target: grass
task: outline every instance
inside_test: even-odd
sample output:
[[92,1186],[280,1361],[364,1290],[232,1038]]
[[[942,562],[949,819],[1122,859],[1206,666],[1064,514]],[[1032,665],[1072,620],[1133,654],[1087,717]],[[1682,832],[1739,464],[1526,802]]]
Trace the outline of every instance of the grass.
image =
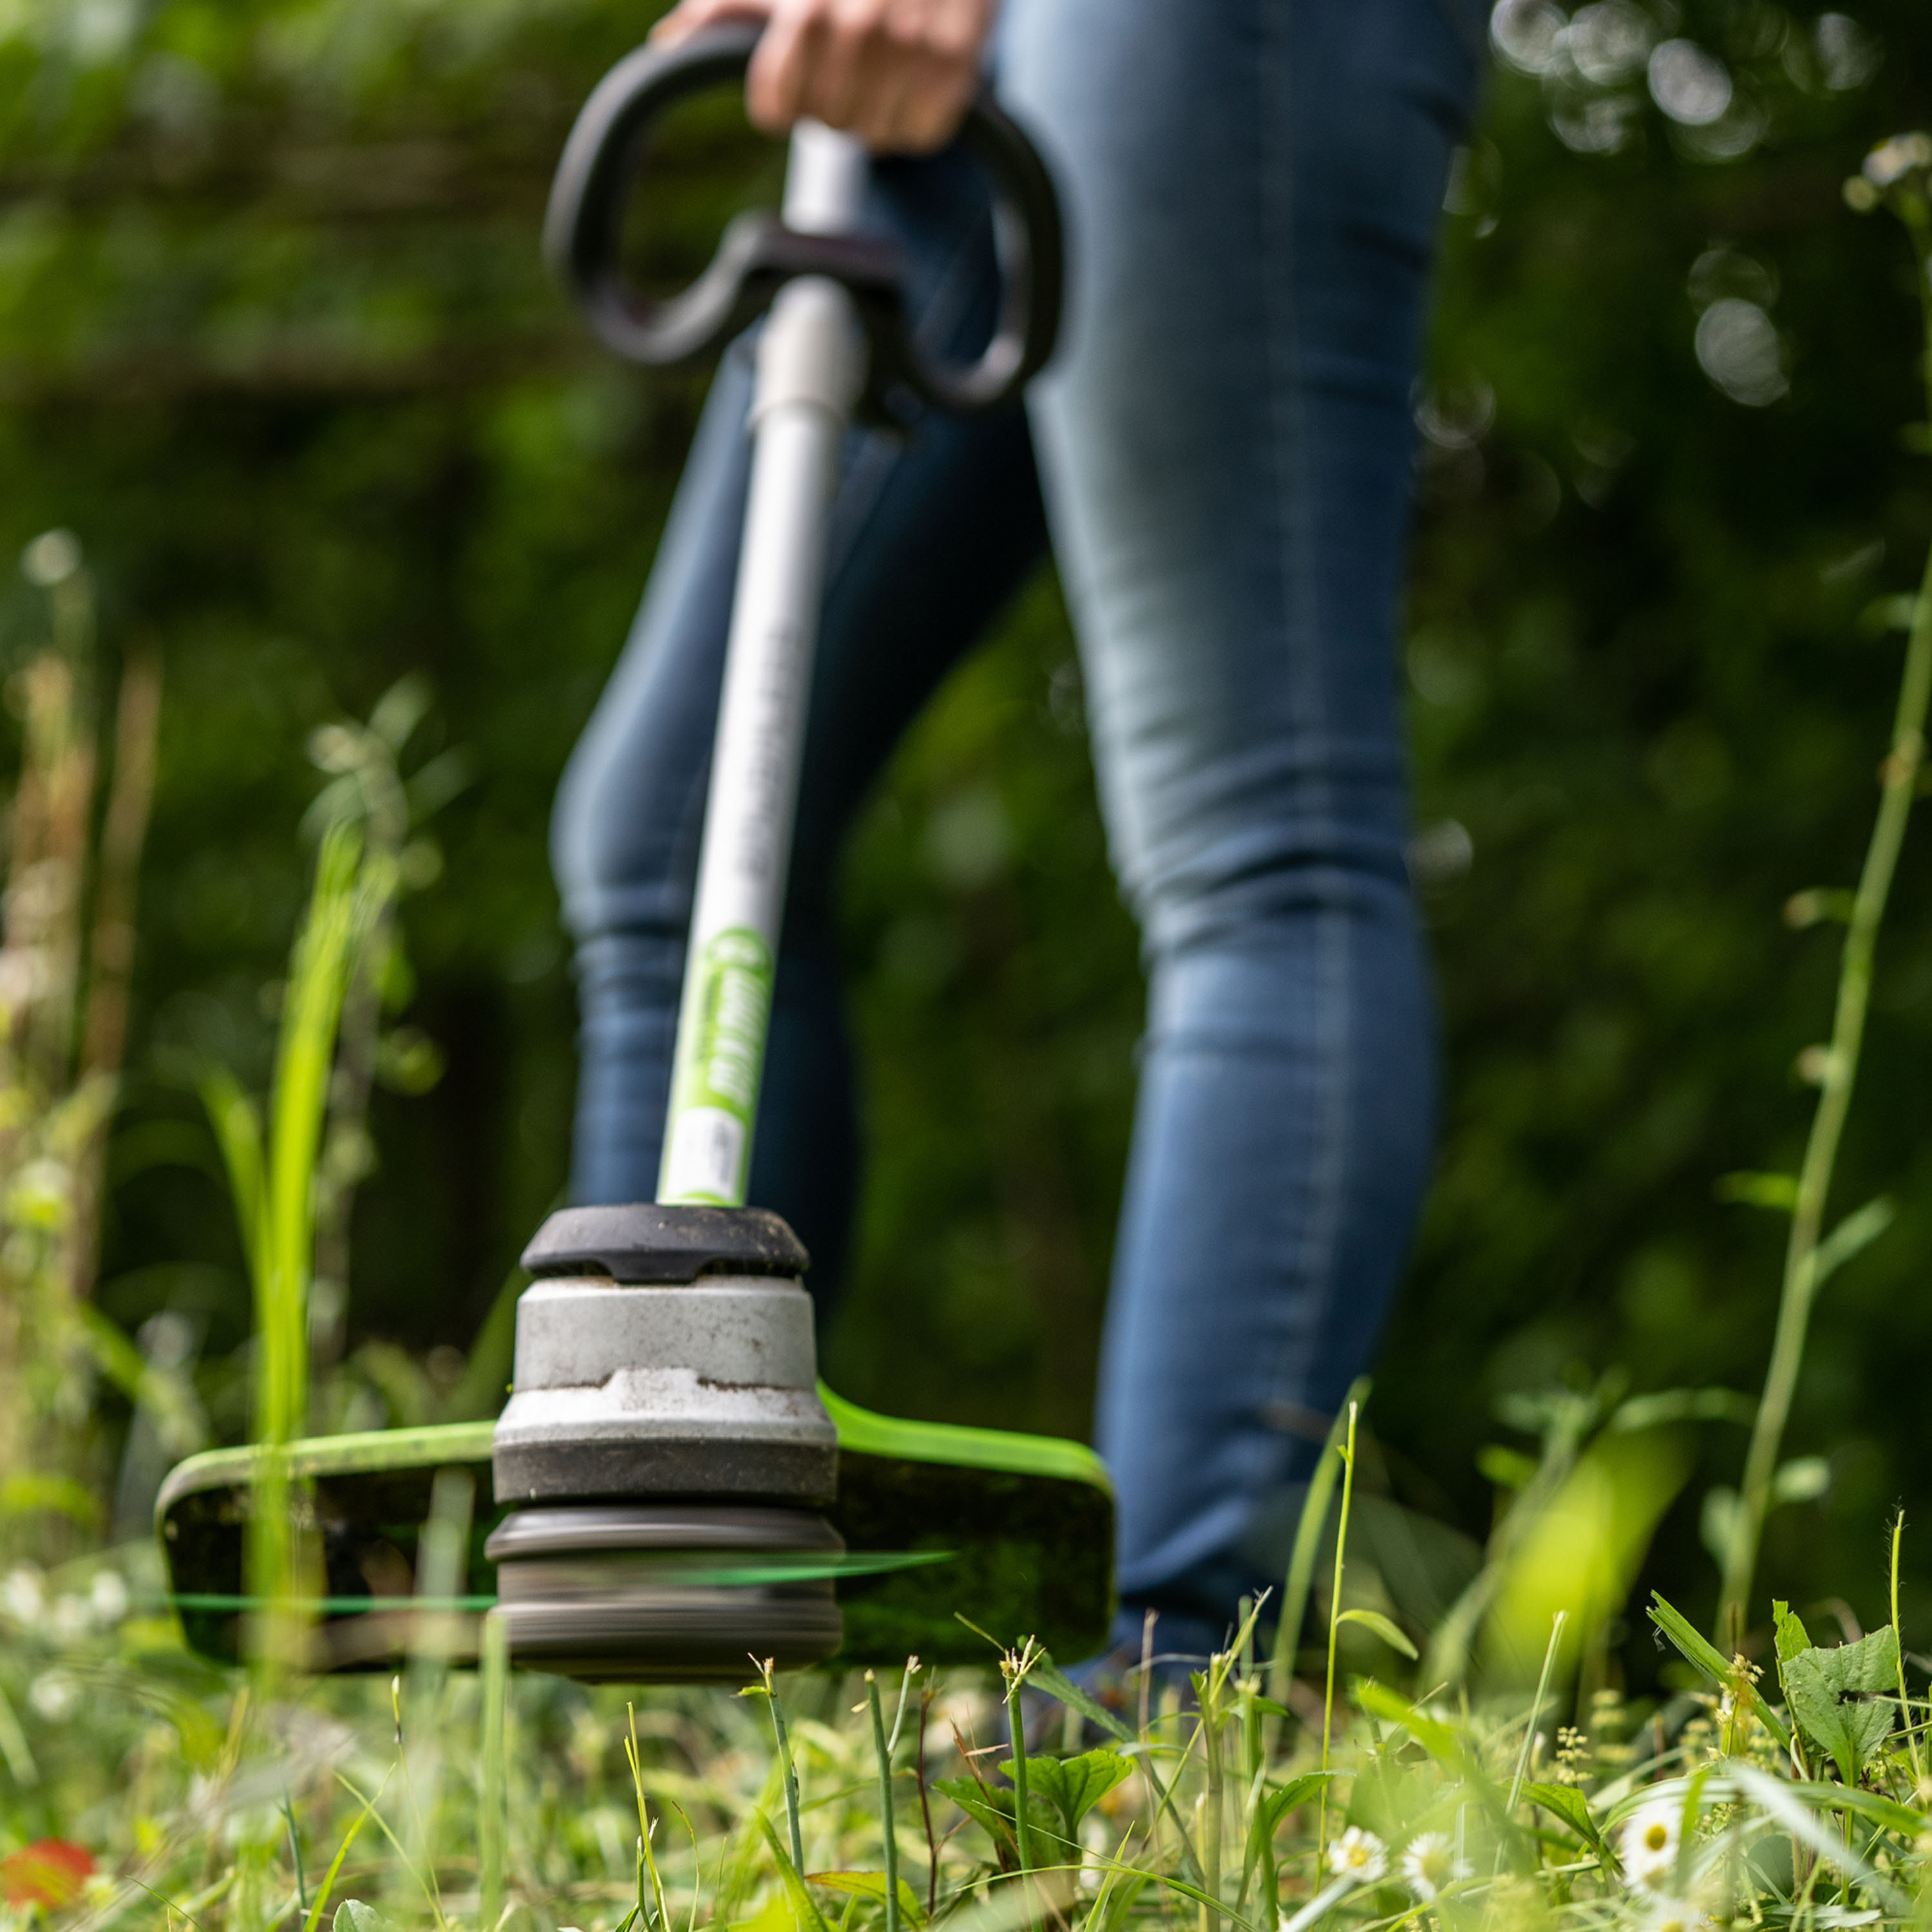
[[[1838,1144],[1856,1084],[1873,962],[1923,755],[1932,680],[1932,574],[1913,608],[1876,825],[1856,892],[1799,896],[1846,920],[1832,1038],[1816,1058],[1820,1097],[1801,1172],[1741,1178],[1737,1192],[1792,1218],[1767,1382],[1756,1404],[1723,1389],[1628,1393],[1618,1378],[1515,1402],[1509,1417],[1538,1447],[1496,1464],[1503,1501],[1482,1559],[1425,1618],[1363,1537],[1376,1461],[1365,1384],[1352,1391],[1316,1474],[1281,1592],[1246,1606],[1222,1650],[1186,1676],[1160,1661],[1156,1624],[1138,1667],[1082,1688],[1024,1632],[988,1641],[986,1669],[940,1680],[917,1664],[779,1680],[766,1665],[746,1693],[596,1690],[514,1670],[492,1616],[476,1671],[453,1670],[440,1620],[422,1618],[406,1669],[393,1679],[305,1678],[292,1603],[311,1563],[301,1499],[273,1463],[249,1549],[250,1587],[265,1606],[251,1672],[223,1673],[182,1650],[152,1546],[50,1540],[0,1576],[0,1926],[321,1931],[841,1932],[1113,1932],[1192,1925],[1200,1932],[1442,1931],[1932,1925],[1932,1696],[1897,1628],[1904,1519],[1888,1529],[1889,1624],[1822,1646],[1788,1606],[1754,1596],[1763,1521],[1792,1486],[1779,1462],[1813,1300],[1830,1274],[1886,1223],[1876,1203],[1825,1229]],[[409,1058],[388,1019],[394,909],[433,783],[398,773],[421,696],[399,687],[368,724],[324,734],[316,879],[284,995],[274,1085],[264,1106],[215,1072],[204,1091],[229,1166],[256,1296],[254,1430],[272,1448],[334,1415],[327,1344],[370,1082],[383,1057]],[[93,940],[82,946],[79,896],[53,897],[33,942],[61,966],[14,1023],[17,1117],[70,1154],[33,1271],[2,1279],[20,1402],[3,1481],[88,1492],[54,1429],[72,1361],[32,1327],[91,1251],[92,1168],[118,1043],[124,952],[130,804],[94,862],[74,841],[82,754],[74,558],[46,566],[58,621],[45,716],[32,712],[16,827],[64,824],[69,867],[98,866]],[[1646,1615],[1666,1660],[1652,1690],[1627,1690],[1614,1636],[1653,1528],[1688,1478],[1690,1430],[1743,1419],[1752,1430],[1739,1489],[1706,1500],[1722,1568],[1714,1642],[1673,1604],[1653,1599]],[[1932,142],[1916,136],[1877,150],[1850,194],[1904,220],[1925,284],[1932,257]],[[429,1598],[452,1593],[475,1504],[466,1478],[439,1478],[418,1586]],[[165,1390],[126,1338],[83,1321],[93,1353],[152,1407]],[[140,783],[140,719],[124,691],[117,787]],[[108,1004],[79,1020],[84,970]],[[16,1203],[28,1164],[0,1144]]]
[[[1096,1704],[1030,1646],[940,1684],[919,1670],[771,1679],[749,1697],[694,1690],[627,1694],[484,1667],[288,1685],[276,1706],[179,1652],[137,1558],[76,1564],[31,1586],[19,1571],[1,1589],[0,1687],[20,1729],[4,1804],[9,1838],[77,1840],[99,1863],[76,1886],[16,1851],[1,1867],[19,1920],[56,1912],[73,1925],[317,1926],[558,1928],[608,1932],[734,1927],[793,1932],[952,1924],[964,1932],[1196,1924],[1205,1932],[1409,1924],[1916,1924],[1932,1904],[1932,1799],[1918,1764],[1929,1704],[1898,1689],[1906,1665],[1891,1627],[1822,1649],[1780,1606],[1778,1652],[1762,1667],[1720,1654],[1666,1604],[1654,1606],[1685,1687],[1637,1703],[1606,1690],[1568,1724],[1574,1684],[1556,1682],[1554,1632],[1530,1700],[1433,1692],[1372,1633],[1332,1624],[1317,1681],[1337,1661],[1336,1694],[1270,1711],[1251,1618],[1182,1695],[1165,1684],[1140,1721],[1135,1694]],[[1032,1740],[1022,1752],[1004,1736],[1010,1685],[1030,1710]],[[1262,1749],[1262,1718],[1281,1718],[1277,1748]]]

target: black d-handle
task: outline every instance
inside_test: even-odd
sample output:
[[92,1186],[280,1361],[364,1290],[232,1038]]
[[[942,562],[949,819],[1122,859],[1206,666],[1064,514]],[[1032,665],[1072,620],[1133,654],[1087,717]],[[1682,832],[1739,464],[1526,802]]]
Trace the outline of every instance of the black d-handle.
[[605,344],[626,358],[656,367],[684,362],[722,345],[764,310],[782,283],[799,275],[827,275],[851,291],[872,341],[874,390],[902,380],[930,404],[958,413],[992,408],[1012,398],[1052,355],[1061,314],[1064,251],[1058,202],[1045,164],[1028,138],[982,89],[970,110],[959,136],[986,167],[992,189],[994,238],[1003,286],[997,326],[985,350],[973,364],[956,366],[932,357],[916,340],[906,311],[902,256],[892,243],[875,237],[798,233],[768,212],[740,214],[729,225],[711,265],[687,290],[662,302],[645,298],[624,281],[619,262],[624,209],[641,176],[653,123],[678,98],[743,77],[761,27],[749,21],[713,28],[668,50],[642,46],[618,63],[592,92],[568,138],[551,191],[544,230],[544,253]]

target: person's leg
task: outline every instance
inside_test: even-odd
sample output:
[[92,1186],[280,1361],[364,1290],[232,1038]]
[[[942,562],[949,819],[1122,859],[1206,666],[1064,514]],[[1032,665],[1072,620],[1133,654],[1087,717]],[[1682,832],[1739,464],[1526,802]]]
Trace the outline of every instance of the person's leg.
[[[1025,416],[1017,408],[964,423],[928,416],[904,438],[855,434],[832,517],[832,551],[811,705],[768,1060],[754,1142],[750,1198],[787,1216],[814,1255],[812,1286],[823,1304],[842,1272],[857,1167],[856,1122],[832,917],[837,855],[847,826],[906,724],[1044,551],[1045,531]],[[632,637],[566,772],[557,802],[552,855],[576,955],[582,1030],[572,1194],[580,1203],[648,1200],[655,1196],[676,1018],[748,467],[749,356],[742,344],[728,355],[712,390]],[[881,208],[912,248],[921,308],[929,324],[967,346],[984,337],[991,280],[982,194],[969,166],[952,159],[879,169]]]
[[1428,1172],[1435,1073],[1430,996],[1403,860],[1407,820],[1393,642],[1412,460],[1411,398],[1444,173],[1478,78],[1480,9],[1459,0],[1010,0],[1001,81],[1016,111],[1046,140],[1069,208],[1073,298],[1067,344],[1034,399],[1056,550],[1081,634],[1095,748],[1115,866],[1142,926],[1151,988],[1138,1106],[1105,1338],[1096,1433],[1118,1484],[1122,1603],[1168,1612],[1168,1638],[1216,1639],[1240,1592],[1273,1581],[1256,1539],[1271,1500],[1308,1473],[1324,1424],[1376,1341]]

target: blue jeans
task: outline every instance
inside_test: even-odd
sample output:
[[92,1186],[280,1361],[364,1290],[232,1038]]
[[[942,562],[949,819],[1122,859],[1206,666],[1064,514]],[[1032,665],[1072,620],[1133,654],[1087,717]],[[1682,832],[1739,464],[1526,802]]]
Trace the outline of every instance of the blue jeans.
[[[1412,458],[1411,411],[1438,209],[1480,71],[1481,0],[1008,0],[998,52],[1000,92],[1048,152],[1067,205],[1072,292],[1064,346],[1025,410],[854,436],[838,501],[751,1190],[807,1241],[821,1296],[842,1273],[857,1168],[856,1119],[834,938],[835,862],[848,827],[906,726],[1052,545],[1076,616],[1111,857],[1143,934],[1150,1004],[1102,1357],[1096,1436],[1118,1484],[1121,1600],[1218,1628],[1242,1591],[1280,1576],[1256,1528],[1312,1466],[1327,1419],[1376,1344],[1428,1174],[1435,1078],[1430,997],[1404,862],[1407,814],[1394,641]],[[592,1202],[652,1196],[746,472],[748,358],[729,354],[714,386],[632,636],[562,782],[554,856],[577,954],[584,1030],[573,1186]],[[980,185],[956,156],[875,167],[877,212],[910,251],[926,326],[964,345],[986,327],[993,274]]]

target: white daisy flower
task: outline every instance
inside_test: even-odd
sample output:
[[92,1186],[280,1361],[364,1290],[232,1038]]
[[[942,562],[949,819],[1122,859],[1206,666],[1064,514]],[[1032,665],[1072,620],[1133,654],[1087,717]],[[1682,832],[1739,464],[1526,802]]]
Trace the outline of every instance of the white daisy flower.
[[1712,1932],[1714,1922],[1709,1913],[1693,1904],[1676,1898],[1660,1899],[1645,1922],[1646,1932]]
[[1472,1876],[1473,1869],[1468,1860],[1456,1857],[1452,1842],[1445,1834],[1427,1832],[1412,1838],[1402,1857],[1401,1867],[1403,1879],[1419,1902],[1430,1903],[1449,1884]]
[[1350,1878],[1363,1885],[1376,1882],[1385,1874],[1388,1862],[1385,1846],[1375,1834],[1358,1826],[1350,1826],[1329,1847],[1328,1857],[1331,1869],[1337,1876]]
[[1626,1880],[1633,1886],[1658,1890],[1674,1877],[1678,1861],[1682,1824],[1682,1801],[1665,1797],[1647,1802],[1625,1822],[1620,1836],[1619,1850]]

